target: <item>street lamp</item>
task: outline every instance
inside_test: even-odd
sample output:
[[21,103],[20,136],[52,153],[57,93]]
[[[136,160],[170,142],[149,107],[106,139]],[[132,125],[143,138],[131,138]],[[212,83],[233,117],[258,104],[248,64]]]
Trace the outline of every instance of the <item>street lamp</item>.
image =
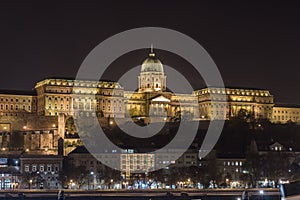
[[72,185],[73,181],[71,178],[69,185],[70,185],[70,189],[72,189]]
[[94,177],[94,172],[92,170],[90,173],[92,177],[92,189],[94,189],[94,180],[95,182]]
[[33,180],[31,178],[29,181],[30,185],[29,183],[29,189],[31,189],[32,184]]
[[111,185],[111,189],[113,189],[113,186],[112,185],[114,180],[112,178],[110,181]]

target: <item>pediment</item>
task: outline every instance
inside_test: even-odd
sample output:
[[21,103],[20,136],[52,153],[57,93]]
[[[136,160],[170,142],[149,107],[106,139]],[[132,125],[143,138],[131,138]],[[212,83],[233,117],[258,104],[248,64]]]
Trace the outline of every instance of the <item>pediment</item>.
[[170,99],[167,98],[161,95],[157,97],[156,97],[151,100],[153,102],[170,102]]

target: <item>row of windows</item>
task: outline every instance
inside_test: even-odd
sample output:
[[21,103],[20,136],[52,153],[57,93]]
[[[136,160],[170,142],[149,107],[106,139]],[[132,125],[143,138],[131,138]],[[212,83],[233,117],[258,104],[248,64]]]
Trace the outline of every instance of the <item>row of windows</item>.
[[[27,165],[24,165],[24,171],[27,172],[37,172],[35,171],[44,172],[56,172],[56,174],[59,170],[59,169],[58,165],[47,164],[48,165],[40,164],[41,165],[33,164],[31,165],[31,169],[29,164],[25,164]],[[46,170],[45,168],[46,166]]]
[[[274,113],[279,113],[277,114],[281,113],[284,114],[284,113],[288,114],[288,111],[281,110],[283,111],[277,110],[279,111],[274,110]],[[290,114],[299,114],[299,112],[297,112],[293,111],[293,113],[291,110]]]
[[[59,91],[57,89],[53,90],[49,89],[47,89],[47,92],[53,92],[57,93]],[[69,93],[72,91],[66,90],[60,90],[60,93]]]
[[230,162],[229,160],[228,162],[224,162],[223,165],[226,166],[226,165],[229,166],[242,166],[243,165],[242,161],[234,161],[236,162],[232,161]]
[[271,150],[276,151],[282,151],[283,150],[282,146],[274,146],[276,147],[271,147]]
[[276,120],[291,120],[298,121],[299,119],[299,117],[292,116],[294,117],[290,116],[274,116],[273,119]]
[[[104,95],[112,96],[112,95],[114,96],[119,95],[117,96],[121,96],[124,94],[121,92],[116,93],[118,92],[108,92],[104,91],[99,94]],[[100,93],[96,93],[95,91],[87,91],[75,90],[75,93],[80,94],[98,94]]]
[[[150,80],[148,77],[147,79],[148,83]],[[158,81],[160,79],[156,78],[155,80]],[[152,81],[154,81],[154,77],[152,77]],[[145,80],[145,77],[143,77],[142,80]]]
[[[269,96],[269,93],[265,92],[253,92],[237,91],[231,91],[227,90],[226,93],[226,94],[230,95],[228,94],[239,95],[248,95],[255,96],[253,95],[258,96]],[[225,91],[223,90],[211,90],[207,89],[209,90],[202,90],[201,94],[202,92],[202,94],[211,93],[225,94]]]
[[[5,98],[5,101],[8,102],[9,102],[10,99],[10,102],[19,102],[19,100],[17,97],[16,99],[12,98],[11,99]],[[25,103],[26,101],[26,99],[20,99],[20,103],[21,102]],[[0,102],[4,102],[4,98],[0,98]],[[31,99],[27,99],[27,102],[30,103],[31,101]],[[35,100],[32,101],[35,102]]]
[[[76,106],[78,105],[73,105],[73,108],[71,109],[79,109],[90,110],[94,109],[94,107],[92,104],[91,106],[87,105],[85,107],[82,105]],[[61,111],[62,110],[64,109],[64,105],[62,103],[60,106]],[[49,103],[48,109],[52,109],[51,103],[50,105]],[[116,106],[114,106],[113,109],[113,111],[117,111]],[[54,109],[58,109],[58,107],[55,103],[54,108]],[[111,106],[108,106],[108,111],[111,111]],[[122,107],[120,105],[119,107],[119,111],[122,111]],[[67,106],[65,107],[68,111],[69,108],[69,105],[65,105]],[[99,105],[97,105],[96,110],[99,110]],[[103,110],[105,110],[105,108],[107,107],[103,106]]]
[[[1,104],[0,106],[0,110],[10,110],[8,109],[13,110],[19,110],[20,109],[19,105],[10,105],[10,106],[6,104],[6,105]],[[26,106],[24,104],[22,107],[22,110],[26,110]],[[31,106],[27,106],[27,109],[30,110],[31,110]]]
[[107,88],[107,87],[112,88],[116,88],[120,87],[116,84],[112,82],[113,83],[106,82],[102,82],[98,83],[94,82],[95,83],[85,83],[87,82],[80,83],[76,81],[75,82],[71,82],[55,81],[51,81],[50,84],[53,85],[63,85],[75,86],[92,87]]
[[[69,98],[68,97],[60,98],[55,97],[54,99],[56,102],[59,98],[61,100],[59,101],[64,101],[64,99],[67,101],[69,101]],[[82,99],[78,98],[80,99],[75,99],[72,101],[92,101],[92,99]],[[108,101],[109,104],[111,101],[110,99],[103,99],[102,102],[105,103],[103,102]],[[117,102],[122,103],[122,100],[113,100],[114,104],[115,103]],[[50,101],[53,99],[50,97],[48,97],[48,100]],[[97,102],[99,102],[99,99],[96,99]]]
[[[54,100],[57,101],[59,99],[56,97],[54,97]],[[53,99],[50,97],[47,99],[50,101]],[[63,99],[65,98],[60,98],[61,101],[65,100]],[[66,101],[69,101],[69,98],[66,98]]]
[[[229,107],[227,104],[226,106],[223,104],[200,104],[199,107],[202,108],[202,107],[205,108],[209,107],[214,108],[219,108],[223,109],[224,108],[228,109]],[[261,109],[265,110],[263,109],[268,110],[272,110],[272,107],[268,106],[258,106],[260,107],[256,107],[261,110]],[[236,106],[234,105],[230,107],[234,108],[239,107],[244,107],[244,106]],[[250,106],[246,106],[245,107],[249,107]]]

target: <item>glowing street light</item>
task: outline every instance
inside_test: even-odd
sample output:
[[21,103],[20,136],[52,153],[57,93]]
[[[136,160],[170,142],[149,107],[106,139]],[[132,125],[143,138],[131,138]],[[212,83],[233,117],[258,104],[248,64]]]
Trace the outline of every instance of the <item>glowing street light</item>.
[[31,189],[32,184],[33,180],[31,178],[29,181],[30,185],[29,183],[29,189]]
[[263,189],[262,191],[261,189],[259,192],[260,195],[263,195],[264,193]]

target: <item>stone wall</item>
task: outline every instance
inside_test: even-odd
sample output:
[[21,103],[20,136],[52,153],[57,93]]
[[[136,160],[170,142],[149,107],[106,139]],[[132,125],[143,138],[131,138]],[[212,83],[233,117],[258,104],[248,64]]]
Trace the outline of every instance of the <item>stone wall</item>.
[[58,117],[56,116],[47,116],[29,115],[25,115],[23,116],[0,116],[0,124],[10,124],[11,132],[17,131],[32,130],[38,130],[53,129],[53,128],[58,126]]

